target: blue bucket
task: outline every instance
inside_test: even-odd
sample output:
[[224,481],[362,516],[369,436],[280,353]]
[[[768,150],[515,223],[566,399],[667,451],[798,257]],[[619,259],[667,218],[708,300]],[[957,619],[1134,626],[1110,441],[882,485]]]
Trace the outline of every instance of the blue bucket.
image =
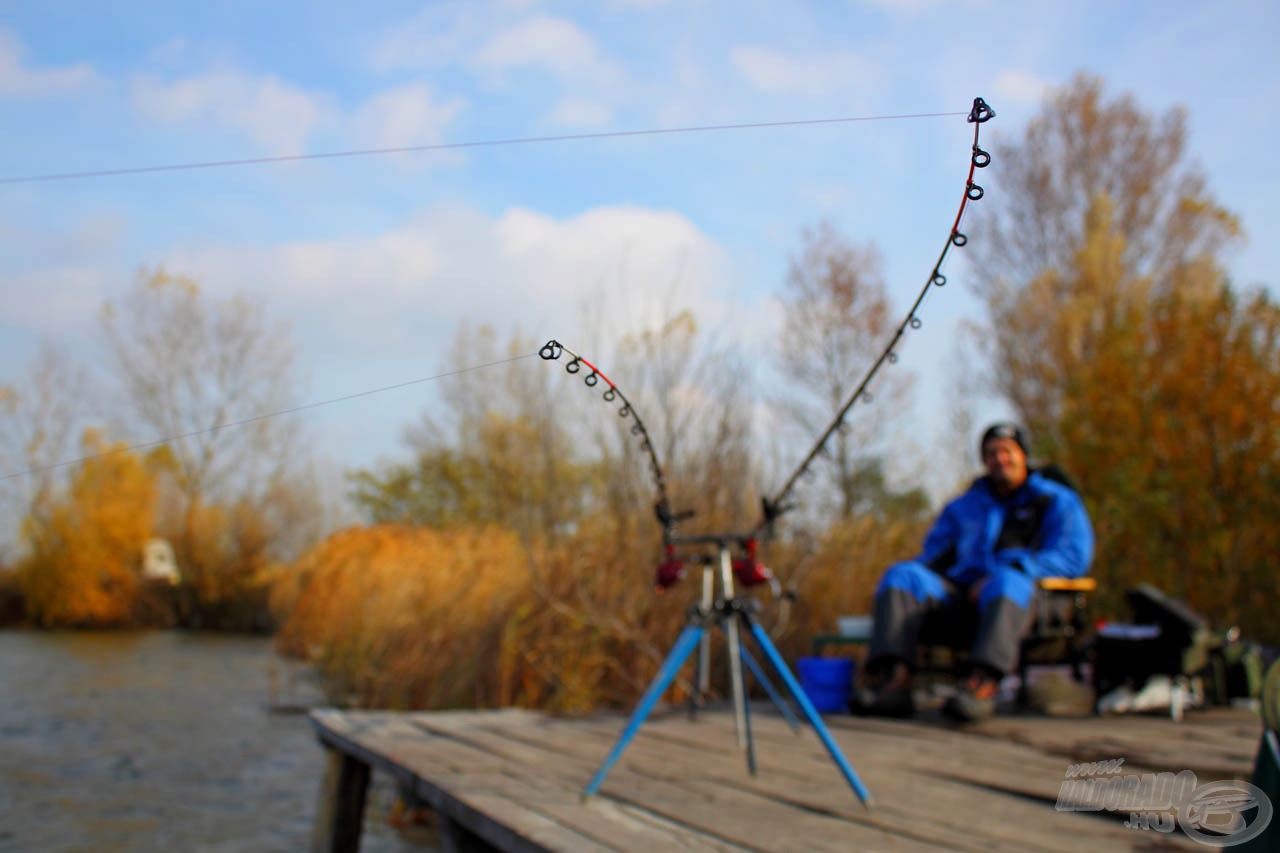
[[818,712],[823,713],[839,712],[846,709],[852,685],[854,666],[854,659],[843,657],[803,657],[797,660],[798,677],[802,688]]

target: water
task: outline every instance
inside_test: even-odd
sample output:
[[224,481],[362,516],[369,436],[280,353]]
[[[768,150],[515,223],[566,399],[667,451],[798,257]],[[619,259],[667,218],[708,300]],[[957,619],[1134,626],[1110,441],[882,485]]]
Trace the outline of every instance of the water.
[[[49,633],[0,630],[0,850],[215,850],[294,851],[308,847],[325,757],[304,714],[270,713],[269,702],[317,703],[317,690],[271,654],[268,639],[164,632],[130,633]],[[375,776],[361,850],[421,852],[423,840],[403,838],[382,819],[395,794],[388,781]]]

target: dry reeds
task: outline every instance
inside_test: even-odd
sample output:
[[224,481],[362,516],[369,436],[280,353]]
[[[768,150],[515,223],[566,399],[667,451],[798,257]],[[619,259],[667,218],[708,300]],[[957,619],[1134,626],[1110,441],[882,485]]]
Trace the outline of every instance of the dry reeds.
[[502,629],[516,603],[528,597],[528,571],[515,534],[496,528],[440,531],[402,526],[387,525],[341,531],[301,558],[292,577],[277,588],[274,605],[288,614],[278,638],[282,650],[315,660],[342,698],[353,698],[361,705],[397,708],[492,704],[484,688],[495,683]]
[[[686,610],[699,593],[698,572],[664,595],[654,594],[651,569],[657,543],[617,535],[630,525],[598,517],[583,522],[574,533],[553,544],[522,544],[513,532],[497,527],[443,530],[386,525],[342,531],[315,548],[277,581],[273,605],[286,618],[278,640],[283,651],[315,661],[340,700],[367,707],[408,708],[519,706],[570,713],[634,703],[657,670],[685,621]],[[813,634],[832,631],[837,615],[866,612],[874,584],[884,565],[913,551],[919,532],[917,526],[864,519],[835,527],[807,556],[785,542],[775,548],[777,560],[799,563],[794,572],[781,568],[799,592],[799,602],[780,644],[791,655],[802,653]],[[679,701],[689,686],[679,679],[667,699]],[[723,654],[712,658],[723,671]]]

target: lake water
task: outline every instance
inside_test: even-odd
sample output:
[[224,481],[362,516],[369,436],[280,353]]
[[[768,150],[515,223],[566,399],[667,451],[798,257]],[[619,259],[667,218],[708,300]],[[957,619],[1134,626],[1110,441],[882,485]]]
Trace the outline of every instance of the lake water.
[[[270,712],[270,704],[320,704],[319,693],[303,669],[272,656],[269,639],[169,632],[121,633],[0,631],[0,850],[301,850],[309,844],[325,757],[304,714]],[[395,795],[388,781],[374,775],[361,850],[421,852],[431,839],[403,837],[385,823],[385,815]]]

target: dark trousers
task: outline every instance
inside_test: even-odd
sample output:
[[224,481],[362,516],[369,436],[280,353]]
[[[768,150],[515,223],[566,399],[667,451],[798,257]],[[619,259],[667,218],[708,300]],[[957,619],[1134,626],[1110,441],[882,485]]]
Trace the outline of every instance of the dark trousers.
[[[945,607],[961,605],[968,601],[969,592],[921,563],[910,561],[893,565],[882,578],[875,596],[873,631],[869,650],[868,669],[874,671],[892,659],[902,659],[913,667],[917,659],[920,632],[926,616]],[[992,575],[982,590],[977,604],[978,616],[977,631],[971,647],[971,661],[1004,676],[1016,667],[1021,639],[1029,625],[1031,600],[1035,592],[1035,580],[1017,570],[1003,570]]]

